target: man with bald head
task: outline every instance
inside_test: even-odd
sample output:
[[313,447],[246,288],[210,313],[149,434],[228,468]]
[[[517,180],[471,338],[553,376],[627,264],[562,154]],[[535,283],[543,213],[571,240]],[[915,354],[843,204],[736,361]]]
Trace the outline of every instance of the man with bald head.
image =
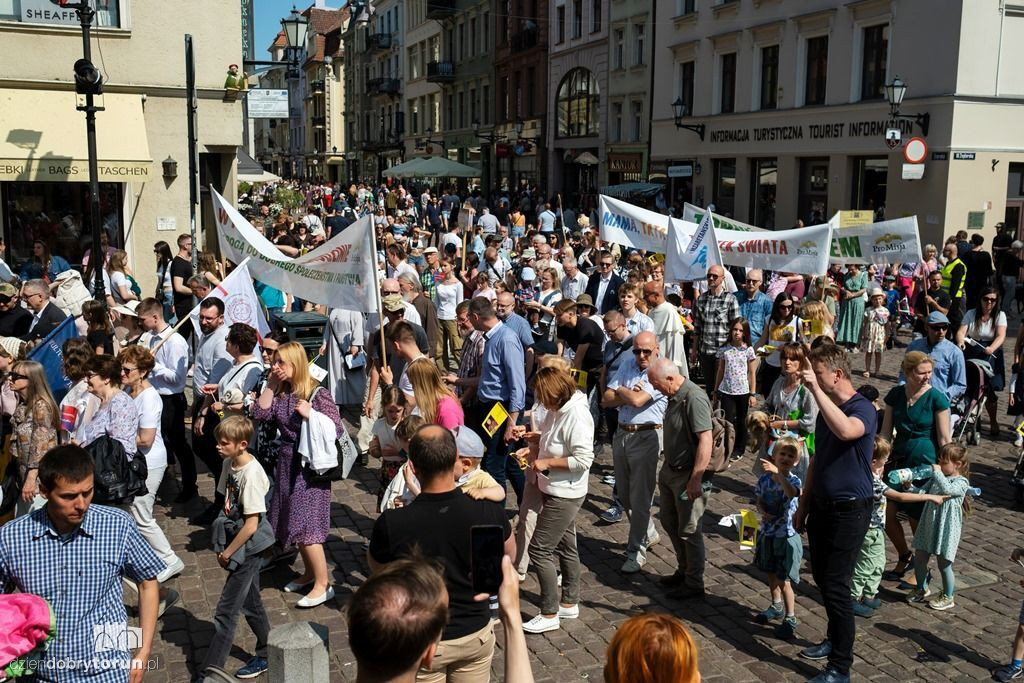
[[766,323],[770,317],[772,308],[772,300],[760,289],[763,281],[763,272],[759,269],[749,269],[744,282],[735,294],[740,310],[740,315],[748,321],[752,339],[757,340],[762,336]]
[[[712,434],[711,405],[707,394],[683,376],[675,365],[666,359],[657,359],[648,372],[649,382],[654,389],[668,398],[663,420],[665,461],[658,476],[658,489],[660,496],[660,520],[672,543],[676,555],[678,567],[674,573],[661,579],[660,584],[670,589],[666,596],[676,599],[700,598],[704,596],[704,575],[705,556],[702,533],[702,518],[710,496],[712,473],[707,471],[712,452]],[[680,499],[685,492],[685,500]]]
[[662,423],[667,401],[663,395],[653,387],[648,378],[648,370],[652,362],[660,356],[656,336],[650,332],[641,332],[633,338],[632,357],[622,363],[611,378],[603,394],[603,407],[618,409],[618,427],[612,445],[617,494],[630,521],[626,560],[620,570],[624,573],[638,573],[647,562],[647,550],[659,540],[651,515],[659,457],[662,450]]
[[665,300],[663,283],[659,281],[648,281],[643,286],[643,296],[648,308],[648,315],[654,324],[654,332],[658,340],[660,355],[675,362],[685,377],[689,377],[685,341],[685,328],[678,310],[674,305]]
[[730,322],[740,316],[739,305],[735,296],[726,291],[724,267],[716,264],[709,267],[707,277],[709,289],[699,297],[694,307],[694,330],[691,357],[691,364],[698,362],[703,374],[705,390],[710,394],[715,388],[714,384],[717,368],[717,351],[727,342]]

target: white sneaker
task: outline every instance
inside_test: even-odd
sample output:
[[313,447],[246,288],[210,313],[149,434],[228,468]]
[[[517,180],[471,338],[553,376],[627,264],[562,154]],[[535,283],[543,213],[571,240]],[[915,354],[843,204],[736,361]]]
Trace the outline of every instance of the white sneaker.
[[175,577],[182,573],[185,567],[183,562],[179,557],[175,557],[174,561],[156,576],[158,583],[164,583]]
[[1018,434],[1015,439],[1014,443],[1014,447],[1019,448],[1020,448],[1024,447],[1024,437]]
[[646,545],[648,549],[659,543],[661,539],[660,535],[656,530],[653,535],[649,537]]
[[523,629],[525,633],[537,634],[560,629],[560,625],[559,616],[557,615],[553,618],[547,618],[539,614],[528,622],[523,624]]
[[560,605],[556,616],[560,619],[577,619],[579,616],[579,608],[578,604],[570,607],[565,607]]

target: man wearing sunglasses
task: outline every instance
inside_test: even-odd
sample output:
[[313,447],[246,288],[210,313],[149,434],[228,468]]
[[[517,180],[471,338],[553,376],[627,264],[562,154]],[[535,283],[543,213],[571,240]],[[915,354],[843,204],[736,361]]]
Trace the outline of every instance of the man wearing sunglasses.
[[710,394],[713,390],[718,365],[717,352],[728,340],[730,322],[740,315],[740,306],[735,296],[726,291],[725,282],[725,271],[721,265],[713,265],[707,270],[708,290],[700,295],[694,307],[694,329],[691,365],[698,362],[703,373],[705,390]]
[[648,369],[659,356],[657,336],[650,332],[641,332],[633,338],[632,358],[624,360],[609,381],[603,395],[602,406],[607,409],[618,408],[618,428],[613,439],[612,449],[617,493],[630,522],[626,559],[620,570],[624,573],[638,573],[646,563],[648,548],[661,540],[650,517],[662,444],[662,423],[668,399],[652,386],[648,378]]
[[[933,311],[928,316],[926,323],[926,337],[910,342],[906,351],[921,351],[930,356],[934,364],[930,383],[933,388],[946,395],[952,406],[962,397],[966,390],[966,369],[964,356],[962,350],[947,338],[951,335],[951,325],[948,317],[939,311]],[[901,369],[898,379],[899,383],[905,383],[905,378]]]
[[610,252],[601,250],[595,271],[590,276],[585,293],[591,297],[598,312],[602,315],[618,308],[618,289],[624,282],[623,278],[614,271],[614,258]]

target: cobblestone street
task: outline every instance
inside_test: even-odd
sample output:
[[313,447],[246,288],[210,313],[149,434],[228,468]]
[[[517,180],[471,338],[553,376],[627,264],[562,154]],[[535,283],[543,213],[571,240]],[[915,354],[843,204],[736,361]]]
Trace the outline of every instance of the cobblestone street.
[[[606,445],[592,469],[590,494],[577,523],[584,574],[580,620],[563,620],[561,631],[526,636],[537,681],[601,680],[604,651],[618,624],[641,611],[668,611],[685,621],[695,634],[700,651],[700,670],[705,681],[800,681],[818,672],[818,665],[797,658],[799,649],[822,638],[826,621],[806,563],[798,590],[798,632],[793,642],[775,640],[770,627],[754,624],[752,616],[767,604],[767,590],[759,572],[751,567],[752,552],[739,549],[735,529],[719,526],[719,518],[753,506],[750,455],[716,479],[716,488],[705,523],[708,597],[705,602],[680,603],[665,598],[656,578],[674,571],[672,550],[666,539],[654,548],[643,572],[629,577],[620,573],[628,524],[603,525],[596,516],[610,504],[610,488],[599,481],[611,471],[611,450]],[[1019,532],[1024,513],[1014,508],[1010,479],[1016,456],[1009,417],[1001,417],[1002,437],[993,443],[986,428],[983,445],[971,448],[971,482],[983,491],[967,520],[955,568],[958,585],[956,607],[946,613],[906,604],[892,582],[883,582],[883,608],[871,619],[858,619],[855,676],[875,680],[926,680],[930,682],[987,679],[990,667],[1006,662],[1024,590],[1017,584],[1024,572],[1007,559],[1012,548],[1023,544]],[[332,513],[334,530],[327,547],[337,593],[335,602],[304,612],[293,607],[298,598],[279,590],[294,574],[285,566],[264,574],[263,598],[273,624],[309,619],[329,627],[333,680],[355,680],[355,662],[347,645],[345,606],[349,595],[366,578],[365,545],[375,519],[375,472],[359,468],[354,479],[336,485]],[[188,506],[158,506],[171,542],[186,563],[186,572],[174,581],[183,599],[162,618],[156,651],[161,667],[147,676],[146,681],[185,681],[203,653],[213,629],[211,618],[225,576],[209,547],[209,532],[187,522],[206,502],[194,501]],[[255,641],[242,620],[228,671],[238,669],[250,653]],[[902,351],[896,349],[884,356],[882,377],[870,380],[884,394],[892,386]],[[532,574],[521,590],[525,618],[535,615],[540,592]],[[494,681],[503,678],[500,649],[493,664]],[[160,499],[169,501],[176,492],[175,484],[166,482]],[[212,481],[202,477],[203,496],[212,496]],[[855,374],[862,370],[863,356],[853,356]],[[1005,391],[1000,397],[1000,416],[1005,416]],[[1007,342],[1007,357],[1012,359],[1012,336]],[[889,565],[895,561],[895,552],[889,547]]]

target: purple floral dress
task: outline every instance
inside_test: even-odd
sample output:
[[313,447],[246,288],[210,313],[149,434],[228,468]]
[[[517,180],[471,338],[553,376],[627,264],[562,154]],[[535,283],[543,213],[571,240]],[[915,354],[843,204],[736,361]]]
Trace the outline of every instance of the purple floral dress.
[[[282,546],[324,544],[327,538],[330,526],[331,487],[329,483],[318,484],[310,483],[300,461],[296,446],[303,419],[295,410],[299,398],[293,394],[277,394],[269,409],[261,409],[257,402],[252,408],[253,418],[258,421],[272,421],[277,425],[279,432],[279,449],[275,475],[275,484],[268,511],[268,519],[274,530],[276,539]],[[334,422],[340,435],[344,428],[337,408],[329,392],[316,389],[311,400],[313,409],[327,416]]]

